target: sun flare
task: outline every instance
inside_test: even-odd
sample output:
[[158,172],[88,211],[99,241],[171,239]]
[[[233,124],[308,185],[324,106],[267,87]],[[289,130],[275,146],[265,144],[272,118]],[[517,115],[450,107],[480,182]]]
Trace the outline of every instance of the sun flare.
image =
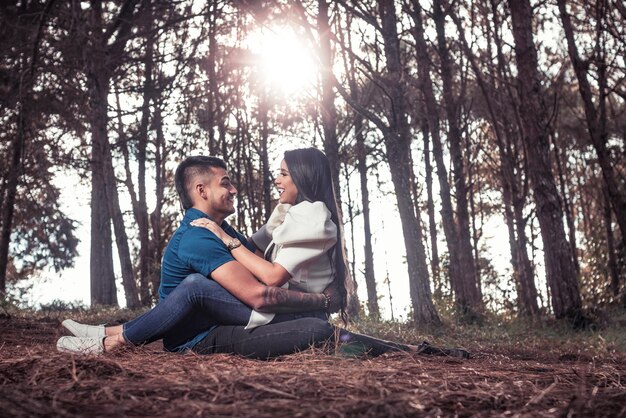
[[296,95],[315,88],[317,73],[317,65],[314,53],[306,40],[300,37],[289,26],[273,26],[271,27],[262,27],[248,36],[248,48],[259,58],[258,69],[261,80],[265,82],[270,89],[277,89],[285,95]]

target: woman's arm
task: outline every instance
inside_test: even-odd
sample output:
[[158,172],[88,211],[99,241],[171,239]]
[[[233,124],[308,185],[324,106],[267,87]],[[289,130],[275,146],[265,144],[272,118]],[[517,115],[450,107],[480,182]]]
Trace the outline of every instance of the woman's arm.
[[[240,245],[230,251],[233,257],[262,282],[268,286],[272,286],[279,287],[286,283],[292,277],[284,267],[277,263],[272,263],[253,253],[244,246]],[[234,239],[223,231],[221,227],[211,220],[204,218],[192,221],[190,225],[203,227],[211,231],[227,245]]]
[[[231,250],[233,257],[251,272],[256,277],[262,282],[268,286],[280,287],[281,286],[291,279],[291,276],[285,268],[279,264],[270,262],[249,251],[245,246],[241,245]],[[225,242],[227,246],[230,241],[230,239]]]
[[327,310],[333,303],[332,296],[324,294],[299,292],[281,288],[266,286],[258,282],[242,264],[236,261],[229,261],[211,272],[211,277],[235,297],[253,309],[262,312],[282,313],[299,312],[318,310]]

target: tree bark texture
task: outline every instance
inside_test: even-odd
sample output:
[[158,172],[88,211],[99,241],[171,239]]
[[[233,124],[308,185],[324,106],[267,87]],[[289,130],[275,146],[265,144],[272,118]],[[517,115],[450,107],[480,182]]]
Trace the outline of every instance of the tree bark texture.
[[[106,158],[108,158],[107,145],[107,101],[109,77],[101,69],[98,73],[89,73],[88,78],[90,97],[90,116],[92,149],[91,158],[91,230],[90,277],[92,305],[117,305],[117,293],[113,266],[111,220],[107,193]],[[96,54],[96,50],[91,53]]]
[[[491,80],[502,80],[500,85],[488,84],[478,64],[475,56],[467,41],[462,23],[453,9],[449,9],[449,13],[457,28],[462,47],[474,73],[478,85],[484,98],[499,154],[499,168],[503,199],[503,208],[509,236],[509,243],[515,283],[517,294],[517,303],[519,312],[523,315],[539,315],[539,309],[537,301],[537,292],[532,268],[526,246],[526,221],[523,214],[527,194],[520,178],[522,170],[516,169],[519,165],[519,158],[512,144],[518,139],[513,131],[509,116],[505,111],[496,116],[495,103],[504,103],[502,96],[504,92],[511,92],[503,86],[507,83],[508,75],[504,72],[497,73],[494,67],[490,68]],[[499,61],[502,57],[501,53],[499,35],[495,32],[494,37]],[[498,23],[497,16],[494,15],[494,23]]]
[[363,118],[359,115],[355,113],[355,117],[354,127],[356,139],[357,165],[360,181],[361,198],[364,232],[364,273],[368,298],[367,304],[369,315],[375,318],[380,317],[380,309],[378,303],[378,299],[374,269],[374,261],[372,243],[369,195],[368,184],[367,153],[363,131]]
[[411,137],[407,114],[407,101],[402,83],[402,69],[400,55],[400,46],[397,31],[397,18],[394,4],[385,0],[378,0],[378,6],[381,22],[387,73],[386,85],[393,110],[389,115],[390,131],[385,136],[386,152],[402,224],[403,234],[406,248],[411,297],[415,323],[419,324],[430,323],[439,323],[440,319],[432,302],[430,283],[423,239],[422,228],[415,215],[415,211],[410,191],[410,173],[413,169],[409,158]]
[[451,288],[455,297],[455,304],[459,307],[467,305],[461,296],[465,294],[460,287],[462,283],[458,252],[459,254],[459,239],[452,204],[450,185],[448,181],[448,174],[444,159],[443,147],[440,135],[439,111],[435,95],[430,71],[431,61],[428,52],[428,46],[426,41],[421,13],[422,9],[418,1],[414,0],[411,13],[414,21],[413,34],[416,45],[415,49],[418,68],[418,77],[421,90],[424,100],[426,116],[433,145],[433,156],[436,163],[442,209],[441,214],[444,232],[449,254],[449,273]]
[[149,250],[150,243],[149,230],[149,217],[147,205],[146,186],[146,165],[150,118],[150,108],[154,92],[153,78],[154,40],[152,29],[153,18],[150,13],[146,18],[145,30],[148,34],[146,41],[146,50],[144,60],[144,77],[142,109],[136,156],[138,167],[137,184],[138,182],[137,205],[133,207],[139,235],[139,285],[141,304],[148,307],[151,303],[149,284],[150,255]]
[[[341,235],[345,241],[336,245],[342,245],[344,253],[346,253],[345,236],[343,225],[342,203],[340,183],[340,169],[341,163],[339,153],[339,145],[337,135],[337,115],[335,105],[335,93],[333,89],[332,54],[330,41],[331,33],[329,22],[329,4],[327,0],[318,0],[317,28],[319,39],[319,46],[321,89],[322,96],[320,109],[324,136],[324,150],[330,164],[336,200],[337,200],[339,225],[336,226],[341,229]],[[357,284],[349,267],[347,265],[347,278],[350,282],[347,287],[349,293],[347,313],[352,317],[358,317],[360,306],[357,291]]]
[[515,44],[515,53],[518,72],[518,88],[521,102],[520,113],[525,130],[524,135],[528,156],[528,170],[531,182],[542,239],[547,280],[555,316],[568,319],[579,326],[583,317],[578,281],[570,247],[565,234],[563,222],[563,212],[550,162],[548,127],[546,117],[549,113],[542,99],[543,95],[538,69],[537,50],[533,40],[532,21],[532,10],[529,0],[508,0],[512,21],[512,27]]
[[473,260],[468,205],[468,190],[461,143],[461,130],[459,126],[458,104],[453,92],[453,70],[450,55],[446,41],[445,28],[445,14],[440,0],[435,0],[433,4],[434,10],[434,18],[437,34],[438,51],[441,63],[441,73],[443,90],[444,106],[448,121],[448,140],[453,169],[454,186],[456,201],[456,222],[459,242],[458,249],[459,278],[461,283],[458,287],[461,294],[456,297],[463,310],[482,311],[482,300],[476,273],[476,267]]
[[[588,131],[591,141],[596,153],[611,204],[616,217],[617,223],[621,232],[622,244],[626,249],[626,197],[618,182],[607,146],[608,135],[607,128],[606,99],[606,64],[602,55],[597,54],[601,62],[598,63],[599,71],[598,81],[599,87],[598,107],[594,106],[592,89],[588,79],[588,65],[580,57],[574,36],[574,31],[571,19],[566,9],[566,0],[557,0],[560,15],[568,47],[568,51],[578,82],[580,95],[583,101]],[[596,16],[599,25],[601,23],[600,16]],[[602,13],[601,7],[597,13]],[[601,42],[599,38],[596,42]]]

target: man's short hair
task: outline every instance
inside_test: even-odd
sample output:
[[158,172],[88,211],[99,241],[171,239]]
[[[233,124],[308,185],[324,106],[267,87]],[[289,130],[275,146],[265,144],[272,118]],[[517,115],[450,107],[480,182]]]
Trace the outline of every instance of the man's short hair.
[[217,168],[228,169],[225,163],[221,158],[206,156],[191,156],[182,161],[178,166],[175,173],[175,186],[182,206],[184,210],[191,208],[194,205],[188,192],[189,184],[192,179],[199,175],[212,175],[211,169],[214,167]]

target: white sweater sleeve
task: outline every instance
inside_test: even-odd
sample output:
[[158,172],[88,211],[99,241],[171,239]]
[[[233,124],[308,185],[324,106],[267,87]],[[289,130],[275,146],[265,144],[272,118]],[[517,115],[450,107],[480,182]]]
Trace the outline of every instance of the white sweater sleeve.
[[324,254],[336,243],[337,226],[332,222],[330,212],[323,202],[308,202],[304,201],[294,206],[288,211],[284,221],[273,233],[273,241],[280,249],[274,262],[283,266],[293,277],[299,267]]
[[250,237],[255,246],[262,252],[265,252],[272,240],[272,234],[275,229],[282,224],[288,211],[292,206],[289,204],[278,204],[272,212],[266,224],[264,225]]

